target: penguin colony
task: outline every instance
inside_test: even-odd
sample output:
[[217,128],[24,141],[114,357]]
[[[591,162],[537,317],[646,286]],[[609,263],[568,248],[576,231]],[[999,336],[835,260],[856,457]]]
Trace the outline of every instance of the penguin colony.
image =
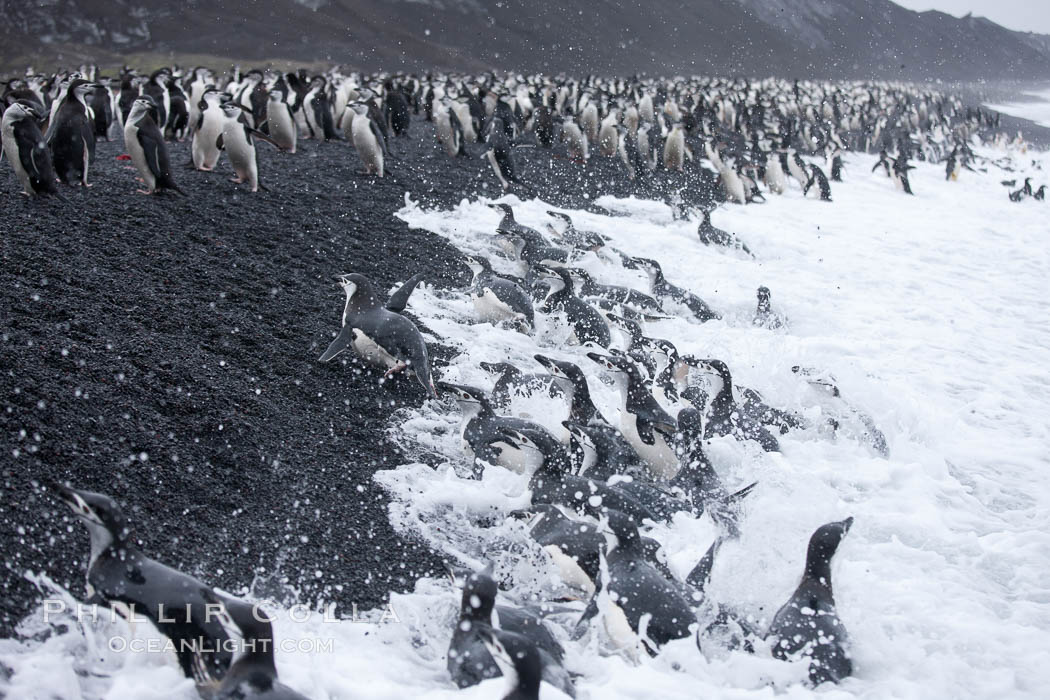
[[[31,71],[3,82],[3,152],[28,195],[61,195],[54,183],[88,185],[97,139],[122,140],[145,193],[179,192],[167,144],[189,140],[193,168],[211,172],[225,150],[235,177],[254,192],[265,188],[255,158],[258,140],[293,155],[299,138],[346,142],[356,153],[364,174],[382,178],[391,168],[391,140],[408,132],[414,114],[433,124],[436,139],[450,157],[479,156],[503,189],[530,194],[514,150],[526,146],[556,150],[559,156],[581,164],[596,156],[616,160],[641,191],[662,196],[683,215],[690,209],[711,210],[718,202],[761,203],[768,194],[781,194],[793,179],[806,195],[831,202],[831,183],[843,179],[843,151],[880,153],[876,170],[893,179],[902,192],[912,194],[908,174],[913,160],[945,164],[947,181],[980,164],[969,144],[982,136],[1003,146],[1008,140],[994,111],[964,107],[959,98],[899,84],[762,80],[601,78],[533,75],[367,75],[334,68],[322,74],[260,70],[163,67],[147,75],[126,67],[115,77],[101,76],[96,66],[84,65],[77,71],[43,75]],[[1009,198],[1044,200],[1045,185],[1037,188],[1028,181]],[[706,217],[699,236],[717,245],[740,245],[710,234]]]
[[[726,360],[680,353],[673,341],[647,336],[646,322],[676,314],[701,324],[721,316],[701,298],[667,279],[657,261],[625,255],[598,233],[577,229],[570,216],[553,210],[545,233],[519,223],[508,204],[492,204],[500,218],[490,241],[491,252],[519,265],[520,275],[499,275],[484,254],[462,258],[473,277],[467,290],[478,319],[531,336],[539,316],[563,319],[577,362],[536,354],[534,367],[484,363],[495,380],[492,392],[434,377],[424,336],[403,312],[421,277],[412,277],[385,300],[365,275],[344,271],[335,280],[346,296],[337,333],[319,360],[327,363],[348,350],[390,378],[408,374],[428,400],[454,402],[461,414],[462,451],[475,478],[498,466],[528,476],[529,506],[512,514],[559,571],[569,598],[580,600],[570,642],[598,635],[611,653],[655,655],[672,640],[693,638],[701,654],[728,647],[805,663],[811,684],[841,681],[853,673],[848,634],[836,610],[830,564],[853,523],[852,517],[820,526],[810,537],[797,590],[763,626],[704,593],[719,548],[747,526],[742,507],[756,483],[731,492],[704,452],[707,439],[726,436],[777,452],[779,435],[808,426],[805,417],[767,404],[759,393],[736,383]],[[346,142],[357,154],[365,174],[381,178],[397,163],[390,145],[422,113],[448,157],[477,156],[503,190],[529,195],[530,185],[514,154],[522,146],[551,149],[574,163],[597,157],[619,160],[627,178],[660,195],[680,217],[700,211],[699,240],[754,255],[741,239],[713,225],[710,214],[718,203],[756,204],[797,184],[805,195],[832,202],[831,182],[841,181],[843,151],[880,153],[876,167],[910,195],[910,159],[945,163],[948,181],[982,165],[969,144],[997,131],[996,115],[964,107],[957,98],[899,85],[696,79],[575,79],[562,76],[364,75],[333,70],[323,74],[160,69],[147,76],[127,69],[111,80],[87,65],[77,72],[9,79],[3,94],[3,150],[27,195],[62,195],[57,183],[88,185],[96,138],[122,138],[144,194],[181,193],[167,148],[187,138],[193,168],[213,171],[226,151],[236,182],[255,192],[264,188],[254,153],[259,140],[294,155],[298,138]],[[225,640],[273,640],[272,626],[247,604],[150,558],[139,549],[128,521],[113,498],[55,483],[50,486],[91,534],[86,601],[144,615],[171,639],[209,639],[203,650],[178,653],[178,664],[208,698],[303,698],[278,680],[271,644],[229,652]],[[575,696],[572,674],[564,667],[565,650],[541,609],[499,603],[498,575],[491,568],[461,573],[462,600],[447,655],[450,680],[461,688],[501,675],[510,683],[506,698],[535,698],[553,691]],[[680,513],[708,514],[721,533],[687,577],[671,573],[649,528]],[[832,378],[818,370],[796,366],[794,373],[866,427],[861,436],[875,453],[888,454],[887,442],[872,420],[845,402]],[[569,416],[558,433],[506,411],[521,394],[569,405]],[[649,281],[643,288],[609,285],[574,264],[592,253],[609,265],[636,271]],[[591,400],[590,383],[598,373],[617,389],[619,417],[610,421]],[[772,292],[760,287],[753,323],[779,329],[788,322],[773,310]],[[1044,199],[1028,178],[1010,199]],[[160,614],[163,608],[188,612],[173,626]],[[217,619],[204,614],[215,603],[224,609]]]

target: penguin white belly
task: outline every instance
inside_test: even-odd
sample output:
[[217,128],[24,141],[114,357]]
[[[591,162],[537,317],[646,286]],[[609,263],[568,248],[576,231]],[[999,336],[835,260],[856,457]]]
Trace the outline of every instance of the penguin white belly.
[[565,554],[557,545],[551,544],[543,547],[557,567],[561,579],[569,586],[583,591],[589,595],[593,595],[595,587],[593,582],[582,569],[575,559]]
[[485,287],[480,295],[473,295],[473,303],[480,319],[487,322],[496,322],[514,319],[520,316],[511,307],[503,302],[494,294],[490,288]]
[[678,460],[673,450],[666,444],[661,436],[654,431],[653,436],[653,444],[647,444],[641,439],[637,427],[637,416],[624,410],[621,415],[621,430],[624,436],[642,459],[646,461],[654,475],[663,479],[671,479],[676,475],[679,467]]
[[194,165],[198,169],[212,170],[218,162],[221,152],[217,146],[218,137],[223,133],[223,117],[213,116],[218,107],[210,107],[205,112],[203,122],[200,129],[194,132],[191,145]]
[[11,164],[26,194],[34,194],[29,176],[22,166],[18,150],[18,146],[13,134],[13,130],[8,134],[9,130],[5,128],[3,132],[2,141],[4,154]]
[[442,111],[435,115],[435,119],[438,137],[446,152],[450,157],[454,157],[457,151],[450,120],[449,115],[447,111]]
[[382,151],[375,137],[372,133],[368,117],[359,116],[354,118],[351,126],[352,140],[355,148],[367,171],[376,174],[381,178],[384,174],[384,165]]
[[297,130],[293,120],[284,103],[275,103],[271,102],[268,108],[267,117],[271,135],[280,146],[290,153],[296,153]]
[[258,189],[258,177],[254,145],[248,142],[244,133],[243,125],[238,122],[231,120],[224,129],[223,134],[225,147],[232,166],[240,179],[250,184],[253,192]]
[[125,126],[124,133],[125,148],[130,158],[142,177],[147,189],[151,191],[155,190],[156,182],[156,178],[150,169],[143,149],[137,137],[138,129],[136,125],[130,122]]
[[722,172],[723,185],[727,198],[731,199],[739,204],[745,204],[746,200],[745,189],[742,181],[736,173],[725,167]]
[[351,343],[353,348],[363,359],[372,364],[389,369],[401,366],[403,364],[372,339],[359,329],[352,328],[353,339]]

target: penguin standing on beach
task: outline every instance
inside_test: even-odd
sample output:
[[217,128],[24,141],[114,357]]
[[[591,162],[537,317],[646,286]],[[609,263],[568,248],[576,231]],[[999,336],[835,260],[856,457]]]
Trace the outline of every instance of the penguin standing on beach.
[[266,121],[270,137],[285,151],[292,154],[296,153],[298,130],[291,107],[285,100],[282,90],[274,88],[269,91],[266,106]]
[[191,140],[191,156],[194,167],[198,170],[205,171],[213,171],[221,156],[221,143],[222,135],[226,122],[226,116],[222,107],[223,95],[214,88],[209,88],[204,91],[200,100],[197,105],[197,119],[193,127],[193,132]]
[[357,102],[348,107],[354,113],[350,126],[350,138],[359,157],[365,168],[363,174],[369,175],[374,174],[380,178],[384,177],[384,150],[383,146],[385,142],[377,124],[370,118],[368,106],[362,102]]
[[124,128],[125,147],[133,163],[138,170],[146,187],[146,190],[138,190],[142,194],[156,194],[165,189],[171,189],[185,196],[172,177],[170,161],[165,143],[159,127],[153,120],[151,114],[155,107],[153,99],[147,96],[142,96],[134,102]]
[[93,113],[86,101],[98,86],[83,79],[78,79],[71,82],[61,106],[56,111],[45,138],[51,149],[54,166],[59,179],[67,185],[74,177],[79,180],[84,187],[89,187],[88,172],[95,155],[96,142],[93,124]]
[[256,149],[254,139],[256,137],[277,145],[270,137],[249,126],[244,120],[243,114],[245,107],[228,101],[221,106],[225,119],[221,136],[221,147],[226,150],[236,175],[231,181],[238,184],[245,183],[249,184],[252,192],[257,192],[260,188],[266,189],[259,180]]
[[24,194],[31,196],[41,194],[57,194],[51,154],[46,145],[38,124],[41,114],[31,106],[16,101],[4,112],[0,129],[2,136],[3,151],[22,185]]

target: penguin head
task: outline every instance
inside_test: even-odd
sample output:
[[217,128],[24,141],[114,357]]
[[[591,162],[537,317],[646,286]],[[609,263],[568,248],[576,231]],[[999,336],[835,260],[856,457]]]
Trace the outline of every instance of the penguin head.
[[583,424],[575,421],[567,420],[562,422],[562,426],[569,432],[570,440],[575,443],[581,449],[592,452],[596,452],[597,450],[595,443]]
[[582,373],[576,365],[570,362],[561,361],[550,358],[541,354],[537,354],[533,357],[538,363],[546,369],[549,374],[556,378],[571,382],[575,378],[579,377]]
[[618,510],[608,509],[602,514],[599,530],[604,535],[609,552],[614,550],[627,551],[640,547],[641,539],[637,525],[632,517]]
[[113,499],[105,495],[88,491],[78,490],[57,482],[50,485],[59,496],[88,529],[91,536],[93,551],[100,551],[114,544],[123,544],[130,536],[130,528],[121,509]]
[[268,93],[269,99],[272,102],[283,102],[284,98],[284,94],[280,89],[276,88],[271,88]]
[[354,102],[347,106],[358,116],[366,116],[369,110],[368,106],[365,102],[357,101],[359,102]]
[[498,586],[491,574],[491,566],[481,571],[472,573],[466,577],[462,592],[460,613],[462,618],[490,623],[498,590]]
[[8,108],[3,114],[4,122],[10,122],[19,121],[28,118],[38,122],[42,117],[32,105],[25,101],[16,101],[8,107]]
[[83,79],[73,80],[68,91],[78,99],[82,101],[86,100],[95,90],[101,87],[100,85]]
[[829,523],[819,527],[810,538],[807,554],[806,570],[807,574],[815,576],[826,577],[830,570],[830,563],[843,539],[850,529],[854,520],[851,516],[843,520]]
[[716,359],[698,359],[690,357],[682,358],[691,366],[696,368],[705,374],[711,384],[711,394],[716,395],[722,390],[723,386],[731,382],[731,374],[727,366],[723,361]]
[[231,101],[226,101],[221,104],[221,108],[225,116],[229,119],[238,119],[241,114],[246,109],[241,105]]
[[476,275],[486,271],[491,270],[491,265],[486,257],[474,255],[464,255],[464,263],[471,269],[472,273]]
[[450,383],[451,382],[437,381],[436,386],[449,395],[459,404],[461,408],[472,405],[481,405],[487,402],[486,392],[478,388]]
[[588,352],[587,357],[599,365],[608,372],[615,375],[629,376],[632,370],[636,371],[631,360],[625,356],[619,355],[609,355],[596,352]]
[[501,376],[509,372],[517,372],[518,370],[515,366],[507,362],[485,362],[483,361],[478,363],[482,369],[489,373],[496,374]]
[[572,279],[568,271],[562,268],[552,268],[542,264],[535,264],[532,268],[538,279],[548,283],[548,296],[561,291],[567,288],[571,294],[574,289]]
[[156,103],[153,98],[147,95],[141,95],[134,100],[128,119],[131,120],[136,120],[143,115],[155,111],[157,107]]
[[336,276],[337,281],[346,294],[348,302],[351,300],[367,305],[376,303],[376,295],[371,281],[363,275],[358,273],[343,273]]
[[505,203],[497,203],[492,202],[488,203],[489,207],[498,211],[509,217],[513,220],[514,215],[512,209],[510,205]]

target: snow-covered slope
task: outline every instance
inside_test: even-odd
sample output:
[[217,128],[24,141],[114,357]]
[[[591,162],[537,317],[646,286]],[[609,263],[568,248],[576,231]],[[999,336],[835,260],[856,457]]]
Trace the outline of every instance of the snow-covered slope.
[[[631,199],[596,202],[613,216],[571,211],[578,228],[604,232],[621,251],[660,259],[668,278],[693,290],[723,314],[723,320],[699,325],[678,317],[648,324],[650,335],[672,340],[683,353],[724,359],[741,382],[762,392],[771,404],[802,412],[818,424],[823,410],[792,366],[812,367],[834,375],[845,399],[871,417],[886,435],[890,456],[884,459],[846,429],[835,437],[815,428],[781,436],[781,453],[766,453],[731,440],[717,440],[711,451],[716,467],[731,485],[760,482],[746,502],[739,540],[726,543],[715,562],[709,596],[766,623],[799,581],[808,536],[819,524],[852,515],[856,520],[834,563],[836,599],[851,639],[856,674],[838,687],[820,689],[827,697],[1042,697],[1050,683],[1050,492],[1046,446],[1050,437],[1050,306],[1046,291],[1050,254],[1047,204],[1031,200],[1012,204],[999,181],[1032,174],[1039,185],[1050,167],[1048,154],[985,150],[988,169],[946,183],[942,167],[919,163],[911,178],[916,197],[905,196],[884,176],[872,174],[873,157],[852,155],[831,204],[805,198],[796,187],[764,204],[720,209],[713,222],[745,239],[756,258],[700,245],[692,222],[673,221],[664,204]],[[395,497],[391,515],[397,527],[414,529],[467,566],[494,562],[512,603],[557,592],[552,567],[505,514],[525,503],[525,478],[495,467],[472,481],[460,452],[456,408],[433,400],[421,410],[398,413],[390,424],[418,461],[375,476]],[[277,661],[285,683],[314,698],[498,698],[500,682],[458,692],[447,679],[444,656],[460,595],[448,580],[423,580],[414,594],[392,597],[393,621],[373,610],[357,622],[324,620],[318,612],[297,623],[297,611],[273,606],[278,637],[307,651],[279,651]],[[773,660],[766,649],[701,656],[691,638],[669,645],[658,658],[632,662],[598,655],[595,640],[568,644],[567,666],[578,678],[581,698],[772,697],[806,697],[805,668]],[[195,690],[166,655],[109,652],[105,640],[126,628],[102,623],[18,641],[0,640],[0,661],[14,672],[0,687],[10,697],[193,698]],[[533,372],[536,351],[573,359],[591,373],[598,402],[608,409],[611,397],[581,349],[564,345],[565,330],[554,319],[541,319],[535,338],[473,321],[472,305],[462,292],[420,288],[409,309],[459,354],[444,371],[445,379],[490,386],[479,360],[508,360]],[[447,237],[463,250],[488,251],[498,215],[482,203],[465,201],[451,211],[426,211],[408,200],[398,217]],[[680,516],[655,530],[676,572],[688,572],[715,536],[711,521]],[[774,309],[788,319],[777,332],[752,326],[751,319],[758,285],[771,287]],[[607,283],[643,283],[635,273],[591,256],[582,264]],[[554,402],[531,399],[515,403],[516,410],[555,427],[565,412]],[[540,228],[548,221],[548,203],[511,199],[519,222]],[[27,635],[48,629],[35,614],[22,625]],[[573,615],[553,617],[564,640]]]

